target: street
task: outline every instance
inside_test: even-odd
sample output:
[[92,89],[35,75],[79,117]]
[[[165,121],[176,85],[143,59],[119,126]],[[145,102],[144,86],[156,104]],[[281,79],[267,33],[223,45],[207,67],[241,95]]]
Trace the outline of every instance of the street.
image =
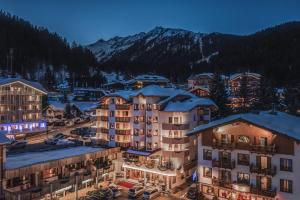
[[38,135],[28,136],[26,138],[29,144],[34,144],[43,143],[46,138],[50,136],[54,135],[58,133],[62,133],[66,135],[70,135],[70,131],[76,128],[85,127],[90,127],[92,125],[93,121],[89,121],[91,122],[82,123],[69,127],[65,126],[61,127],[56,127],[50,130],[48,130],[48,135],[47,132],[36,134]]

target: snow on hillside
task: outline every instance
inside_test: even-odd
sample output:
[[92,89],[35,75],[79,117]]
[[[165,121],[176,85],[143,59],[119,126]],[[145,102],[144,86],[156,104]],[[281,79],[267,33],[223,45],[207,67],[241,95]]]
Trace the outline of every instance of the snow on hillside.
[[[182,37],[180,38],[186,37],[191,38],[191,40],[194,44],[198,44],[201,51],[200,53],[204,58],[202,50],[203,48],[203,43],[202,38],[206,35],[201,33],[194,33],[194,32],[181,29],[175,29],[159,27],[155,27],[155,28],[146,33],[142,32],[135,35],[124,37],[116,37],[106,40],[101,39],[97,41],[97,42],[87,46],[94,54],[99,62],[104,62],[108,60],[113,56],[131,47],[141,41],[146,47],[146,52],[153,48],[160,43],[169,39],[177,38]],[[177,47],[168,47],[167,50],[176,51]],[[184,48],[189,50],[191,46],[184,46]],[[131,58],[132,60],[135,58]]]

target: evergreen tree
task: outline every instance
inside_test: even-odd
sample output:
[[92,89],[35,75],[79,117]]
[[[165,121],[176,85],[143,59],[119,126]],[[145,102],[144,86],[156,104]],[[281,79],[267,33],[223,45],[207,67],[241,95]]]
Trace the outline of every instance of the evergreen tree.
[[265,76],[262,76],[260,82],[260,84],[257,90],[254,104],[254,108],[258,110],[268,110],[272,109],[272,106],[278,104],[278,99],[276,95],[276,90],[270,80],[266,79]]
[[65,108],[64,117],[68,119],[71,119],[73,117],[71,111],[71,107],[70,103],[67,103]]
[[299,115],[298,110],[300,110],[300,84],[294,84],[296,85],[289,84],[286,88],[284,94],[284,102],[288,112],[295,115]]
[[218,106],[217,117],[223,117],[229,115],[231,111],[228,105],[229,104],[228,100],[228,96],[225,88],[224,81],[223,81],[221,76],[219,73],[215,73],[213,76],[212,85],[211,83],[210,92],[210,97],[215,103]]

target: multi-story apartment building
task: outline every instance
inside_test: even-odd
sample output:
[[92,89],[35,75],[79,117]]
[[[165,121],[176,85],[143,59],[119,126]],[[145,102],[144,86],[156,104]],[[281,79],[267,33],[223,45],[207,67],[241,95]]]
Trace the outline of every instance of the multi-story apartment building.
[[170,188],[184,182],[185,178],[191,174],[192,169],[196,163],[196,141],[190,141],[186,134],[190,130],[200,124],[206,123],[210,121],[210,110],[216,108],[214,104],[211,100],[198,97],[192,94],[182,90],[171,88],[165,88],[155,85],[150,85],[136,91],[122,91],[110,94],[102,99],[100,109],[97,110],[97,137],[99,141],[110,146],[130,147],[124,152],[124,159],[125,163],[121,166],[124,172],[124,177],[131,179],[142,180],[146,182],[153,181],[159,181]]
[[46,130],[46,123],[42,119],[42,95],[46,94],[45,90],[39,83],[33,82],[18,78],[5,78],[0,80],[0,130],[5,133],[10,135],[14,135],[22,133],[37,132]]
[[222,200],[228,199],[241,200],[295,200],[299,199],[300,193],[299,189],[300,185],[298,181],[300,177],[300,118],[285,113],[263,111],[265,112],[250,113],[233,115],[207,124],[198,126],[187,134],[192,138],[197,138],[198,144],[198,169],[200,189],[207,197],[211,199],[215,196]]
[[[236,108],[240,107],[243,102],[249,105],[245,105],[249,107],[251,103],[255,100],[255,96],[257,93],[257,89],[259,88],[260,84],[261,75],[256,73],[244,72],[246,73],[237,73],[230,76],[228,83],[230,94],[229,100],[230,100],[232,108]],[[247,99],[242,98],[240,95],[240,90],[243,79],[246,81],[247,87],[247,91],[248,95]]]

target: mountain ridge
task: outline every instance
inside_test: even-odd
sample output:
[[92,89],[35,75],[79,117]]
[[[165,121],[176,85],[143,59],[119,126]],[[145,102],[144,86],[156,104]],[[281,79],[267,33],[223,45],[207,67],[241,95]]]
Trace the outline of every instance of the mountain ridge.
[[[94,54],[97,58],[101,68],[109,70],[122,71],[132,73],[155,72],[176,79],[184,80],[189,74],[206,71],[213,71],[218,70],[227,73],[238,71],[251,71],[263,73],[273,79],[280,79],[280,85],[291,78],[297,80],[295,74],[299,75],[300,57],[300,22],[294,21],[263,29],[249,35],[241,35],[225,34],[217,32],[211,33],[199,33],[181,29],[157,27],[147,32],[138,33],[128,37],[112,38],[106,41],[102,41],[101,45],[108,45],[109,51],[104,48],[98,46],[97,51],[91,49],[91,45],[87,46]],[[94,42],[93,47],[97,46]]]

